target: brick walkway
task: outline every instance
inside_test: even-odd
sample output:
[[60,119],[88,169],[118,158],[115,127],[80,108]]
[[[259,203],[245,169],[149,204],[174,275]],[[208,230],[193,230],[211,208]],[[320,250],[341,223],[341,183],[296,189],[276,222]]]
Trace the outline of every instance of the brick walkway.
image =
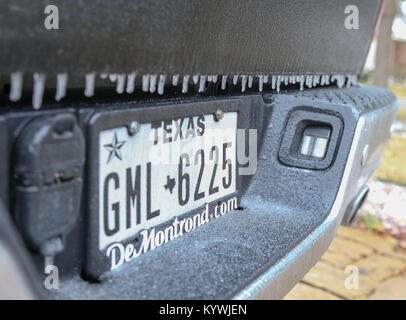
[[[327,251],[321,259],[291,291],[284,299],[364,299],[406,299],[406,252],[400,249],[396,249],[396,240],[389,236],[382,236],[370,231],[354,228],[340,227],[338,233]],[[345,281],[349,274],[345,272],[347,266],[357,266],[359,274],[358,289],[346,289]]]

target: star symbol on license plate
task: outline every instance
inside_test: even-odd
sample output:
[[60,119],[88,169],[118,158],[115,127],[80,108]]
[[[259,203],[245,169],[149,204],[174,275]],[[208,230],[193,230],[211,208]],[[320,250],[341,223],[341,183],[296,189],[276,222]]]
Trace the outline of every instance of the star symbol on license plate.
[[167,178],[167,182],[166,185],[164,185],[165,190],[169,190],[172,195],[173,188],[175,187],[176,183],[175,179],[170,177],[168,174]]
[[120,150],[125,143],[125,141],[118,141],[117,135],[115,131],[112,143],[108,144],[105,144],[104,147],[109,151],[109,155],[107,160],[107,164],[116,157],[120,160],[122,160],[122,157],[121,150]]

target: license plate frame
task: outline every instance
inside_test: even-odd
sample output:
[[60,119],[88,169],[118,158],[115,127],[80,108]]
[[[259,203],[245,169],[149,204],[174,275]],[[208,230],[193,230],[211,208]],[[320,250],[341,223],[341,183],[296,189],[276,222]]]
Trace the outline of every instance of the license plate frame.
[[[225,113],[232,112],[237,112],[237,129],[244,129],[249,128],[250,117],[249,106],[244,106],[242,100],[237,98],[215,100],[195,101],[183,103],[164,102],[157,104],[129,105],[114,109],[95,111],[88,122],[87,131],[88,160],[87,171],[88,182],[87,187],[88,197],[86,221],[86,244],[85,273],[89,278],[97,279],[105,272],[111,269],[111,259],[106,256],[106,248],[99,250],[99,182],[99,136],[102,131],[126,126],[133,121],[143,124],[180,118],[214,114],[219,110]],[[208,203],[209,212],[213,210],[215,205],[220,201],[225,201],[236,198],[239,205],[242,182],[238,174],[238,160],[236,155],[236,176],[235,192],[221,198]],[[204,208],[200,207],[180,215],[178,219],[193,216]],[[126,246],[139,237],[140,231],[133,236],[120,242]],[[152,227],[161,230],[173,219]]]

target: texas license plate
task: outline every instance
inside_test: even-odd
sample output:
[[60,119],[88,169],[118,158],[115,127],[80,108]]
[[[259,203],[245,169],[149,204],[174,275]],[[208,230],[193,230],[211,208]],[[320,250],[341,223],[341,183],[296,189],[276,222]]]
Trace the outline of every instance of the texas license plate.
[[[163,244],[209,221],[208,204],[228,196],[236,192],[236,150],[237,112],[226,112],[219,117],[212,113],[139,123],[134,121],[127,124],[102,130],[98,134],[98,170],[97,174],[98,188],[97,223],[91,223],[92,232],[91,241],[97,237],[97,248],[109,262],[109,269],[113,269],[145,252]],[[97,236],[94,230],[94,225],[98,225]],[[131,242],[137,236],[138,244]],[[162,224],[166,228],[154,228]],[[236,209],[236,200],[231,209]]]

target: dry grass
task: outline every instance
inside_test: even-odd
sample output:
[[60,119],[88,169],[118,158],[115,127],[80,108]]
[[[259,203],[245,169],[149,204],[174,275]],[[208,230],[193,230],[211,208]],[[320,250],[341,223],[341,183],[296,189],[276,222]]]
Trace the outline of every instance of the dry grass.
[[401,121],[406,124],[406,108],[404,107],[400,107],[398,110],[397,115],[397,119]]
[[406,99],[406,87],[394,86],[390,86],[389,88],[397,97],[402,99]]

